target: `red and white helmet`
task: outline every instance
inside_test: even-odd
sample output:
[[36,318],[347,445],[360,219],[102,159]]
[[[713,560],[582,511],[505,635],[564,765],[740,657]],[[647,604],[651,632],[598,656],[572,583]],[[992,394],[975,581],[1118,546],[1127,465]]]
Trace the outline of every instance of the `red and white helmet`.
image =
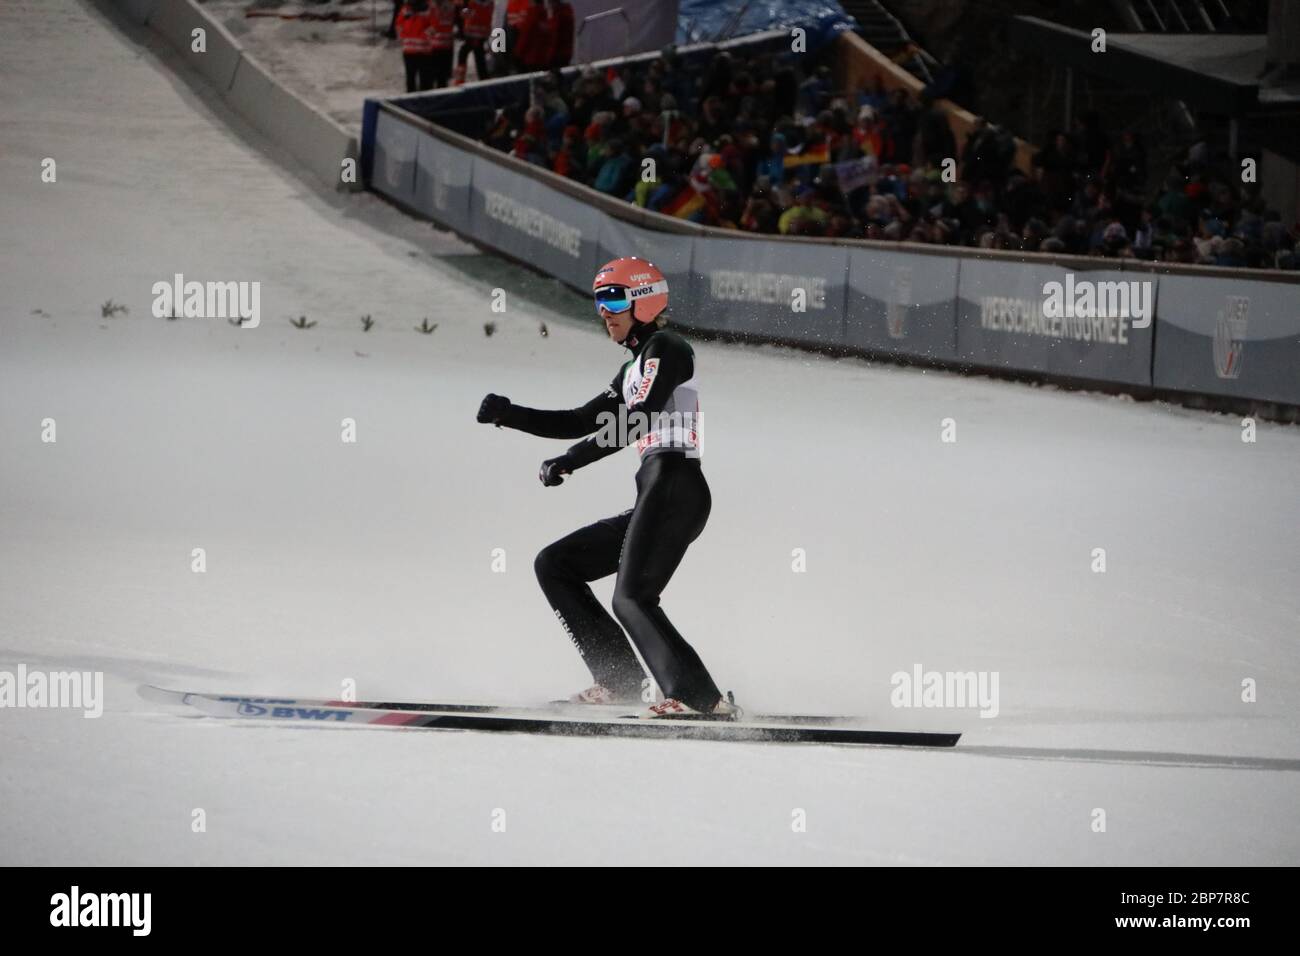
[[641,323],[651,323],[666,309],[668,304],[668,284],[660,269],[646,260],[636,257],[622,257],[606,264],[599,269],[593,281],[593,293],[596,298],[597,312],[603,307],[614,313],[631,310],[634,321]]

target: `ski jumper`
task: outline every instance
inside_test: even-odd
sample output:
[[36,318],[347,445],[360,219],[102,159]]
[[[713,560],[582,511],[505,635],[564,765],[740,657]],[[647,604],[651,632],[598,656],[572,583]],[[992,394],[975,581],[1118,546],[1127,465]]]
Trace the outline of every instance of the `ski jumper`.
[[[562,411],[535,410],[513,405],[501,424],[547,438],[586,438],[566,452],[567,470],[573,471],[619,450],[622,445],[608,440],[601,423],[622,418],[635,426],[624,436],[637,447],[642,462],[636,476],[637,495],[633,508],[580,529],[543,548],[534,564],[540,586],[596,682],[625,697],[640,693],[644,672],[628,641],[629,637],[664,694],[703,712],[710,711],[722,695],[698,655],[668,619],[659,599],[690,544],[701,534],[711,509],[711,496],[700,462],[699,407],[694,354],[689,344],[674,332],[651,327],[626,343],[633,353],[606,390],[579,408]],[[614,620],[595,597],[588,583],[616,573],[613,601]]]

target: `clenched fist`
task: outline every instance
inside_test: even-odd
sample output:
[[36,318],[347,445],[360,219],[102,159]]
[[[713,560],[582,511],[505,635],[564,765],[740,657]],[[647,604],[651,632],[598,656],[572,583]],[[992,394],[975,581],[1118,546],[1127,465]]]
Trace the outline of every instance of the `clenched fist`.
[[562,484],[565,475],[571,474],[571,463],[565,455],[543,462],[539,471],[539,478],[544,486],[550,487]]
[[488,394],[482,401],[477,416],[477,421],[481,423],[490,423],[500,426],[503,422],[512,406],[508,398],[494,394]]

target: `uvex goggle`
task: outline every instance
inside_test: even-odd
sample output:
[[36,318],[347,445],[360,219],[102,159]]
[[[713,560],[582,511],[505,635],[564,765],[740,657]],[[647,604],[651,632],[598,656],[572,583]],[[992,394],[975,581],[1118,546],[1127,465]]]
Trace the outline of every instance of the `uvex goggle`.
[[598,316],[603,309],[611,313],[620,314],[631,310],[636,298],[668,292],[667,281],[661,280],[650,284],[641,286],[633,290],[626,286],[618,285],[602,286],[595,291],[595,305]]
[[629,311],[633,304],[629,288],[625,286],[604,286],[595,291],[595,305],[598,316],[603,308],[611,313],[618,314]]

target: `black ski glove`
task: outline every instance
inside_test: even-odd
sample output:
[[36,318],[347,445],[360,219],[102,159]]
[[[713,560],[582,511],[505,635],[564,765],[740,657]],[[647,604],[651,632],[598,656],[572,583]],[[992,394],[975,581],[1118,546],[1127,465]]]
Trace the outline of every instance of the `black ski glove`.
[[566,454],[543,462],[539,471],[539,477],[543,485],[549,487],[561,484],[565,475],[571,474],[573,469],[572,462]]
[[482,401],[477,416],[477,422],[494,424],[499,427],[505,424],[510,412],[513,407],[509,399],[503,396],[488,394]]

